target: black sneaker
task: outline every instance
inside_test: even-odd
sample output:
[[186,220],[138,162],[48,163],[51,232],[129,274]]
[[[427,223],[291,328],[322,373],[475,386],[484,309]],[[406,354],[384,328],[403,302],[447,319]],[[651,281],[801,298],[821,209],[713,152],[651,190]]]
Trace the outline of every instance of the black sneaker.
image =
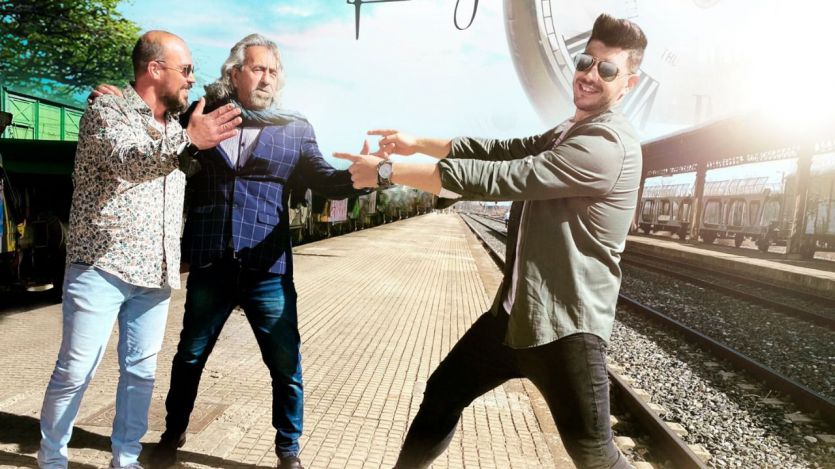
[[177,449],[183,446],[186,441],[186,434],[182,433],[176,438],[166,436],[164,433],[159,442],[152,450],[149,459],[151,469],[166,469],[176,464],[177,460]]
[[277,466],[278,469],[304,469],[299,458],[295,456],[290,456],[285,458],[281,458]]

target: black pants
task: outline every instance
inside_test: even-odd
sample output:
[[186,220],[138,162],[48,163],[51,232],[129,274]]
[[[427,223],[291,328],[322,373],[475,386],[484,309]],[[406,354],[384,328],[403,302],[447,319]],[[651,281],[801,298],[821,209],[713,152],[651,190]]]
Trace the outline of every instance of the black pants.
[[552,414],[566,449],[578,468],[630,468],[613,443],[609,418],[609,391],[603,340],[592,334],[575,334],[545,345],[526,349],[513,349],[503,344],[509,316],[485,313],[465,334],[429,378],[421,407],[410,427],[395,468],[427,468],[449,445],[462,411],[476,398],[512,378],[528,378],[542,393]]

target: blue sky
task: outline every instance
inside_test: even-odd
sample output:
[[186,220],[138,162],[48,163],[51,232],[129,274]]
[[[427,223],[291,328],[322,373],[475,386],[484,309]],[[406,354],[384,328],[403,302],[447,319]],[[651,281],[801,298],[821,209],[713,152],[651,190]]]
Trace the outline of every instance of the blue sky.
[[[198,71],[198,82],[204,84],[216,78],[230,47],[245,35],[256,31],[276,41],[281,49],[287,80],[283,95],[283,106],[302,112],[313,123],[322,153],[359,150],[368,128],[393,127],[421,135],[451,137],[462,134],[503,137],[535,134],[548,128],[536,114],[519,82],[508,51],[500,1],[481,2],[474,22],[468,30],[458,31],[453,24],[454,0],[416,0],[394,3],[366,4],[362,7],[360,39],[354,40],[354,7],[341,0],[301,0],[262,2],[232,1],[183,1],[137,0],[119,7],[125,16],[139,24],[143,30],[164,29],[182,36],[190,46]],[[471,3],[461,0],[460,15],[469,18]],[[199,98],[202,87],[192,89],[192,98]],[[330,160],[336,166],[345,167],[346,162]]]

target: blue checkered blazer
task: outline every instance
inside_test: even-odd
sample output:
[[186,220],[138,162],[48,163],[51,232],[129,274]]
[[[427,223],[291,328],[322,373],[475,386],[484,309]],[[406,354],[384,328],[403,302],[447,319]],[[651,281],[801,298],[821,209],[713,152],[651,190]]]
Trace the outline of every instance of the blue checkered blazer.
[[307,187],[324,196],[337,199],[357,194],[352,185],[349,172],[336,170],[324,160],[318,148],[312,126],[306,120],[296,120],[288,124],[263,127],[253,151],[242,167],[233,167],[219,146],[198,155],[200,170],[188,180],[189,207],[182,241],[183,259],[194,267],[204,266],[222,257],[227,248],[231,248],[244,267],[292,276],[292,259],[288,212],[289,187]]

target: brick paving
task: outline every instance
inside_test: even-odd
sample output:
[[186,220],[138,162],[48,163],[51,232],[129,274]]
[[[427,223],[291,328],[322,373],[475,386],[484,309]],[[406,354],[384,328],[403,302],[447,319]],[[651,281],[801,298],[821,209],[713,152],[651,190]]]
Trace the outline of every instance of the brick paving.
[[[455,342],[487,307],[500,279],[499,272],[456,215],[432,214],[302,246],[294,251],[305,386],[305,421],[301,457],[307,468],[392,468],[406,431],[419,406],[427,378]],[[229,319],[205,369],[187,444],[180,452],[181,467],[275,467],[271,421],[271,384],[254,338],[243,313],[236,310]],[[450,448],[434,463],[434,468],[511,468],[570,467],[544,403],[528,381],[513,380],[476,400],[464,413]],[[60,343],[60,305],[54,305],[0,316],[0,467],[34,467],[39,435],[37,420],[43,395]],[[115,330],[105,358],[84,398],[70,448],[71,468],[106,467],[109,461],[109,437],[118,372],[115,349],[117,336]],[[158,379],[146,442],[156,442],[163,427],[163,403],[183,312],[184,294],[179,290],[173,297],[163,350],[159,356]]]

